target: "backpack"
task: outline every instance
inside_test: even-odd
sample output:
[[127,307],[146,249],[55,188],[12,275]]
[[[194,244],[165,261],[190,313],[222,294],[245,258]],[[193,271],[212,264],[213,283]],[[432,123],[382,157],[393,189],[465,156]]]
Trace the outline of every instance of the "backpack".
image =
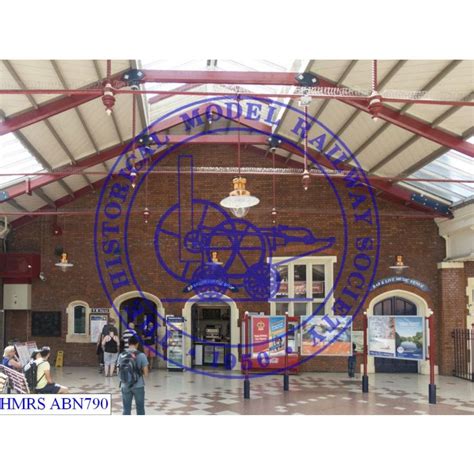
[[124,385],[129,388],[133,387],[138,381],[141,375],[141,371],[138,367],[137,362],[137,352],[133,351],[126,351],[121,354],[119,361],[119,368],[120,382]]
[[[43,361],[38,364],[37,365],[35,361],[31,361],[24,367],[23,371],[30,391],[30,393],[34,393],[37,385],[40,380],[37,380],[37,372],[38,366],[45,362]],[[43,374],[41,378],[45,377],[43,372]]]

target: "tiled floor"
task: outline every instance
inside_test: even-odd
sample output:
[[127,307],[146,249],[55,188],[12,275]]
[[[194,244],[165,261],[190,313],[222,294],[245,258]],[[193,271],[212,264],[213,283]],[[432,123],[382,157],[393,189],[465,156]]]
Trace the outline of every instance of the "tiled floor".
[[[282,377],[271,376],[251,380],[251,400],[243,399],[243,380],[220,379],[187,372],[169,372],[162,370],[151,371],[146,383],[146,414],[173,415],[236,415],[240,414],[263,415],[283,414],[287,415],[310,414],[328,415],[349,414],[365,415],[372,414],[394,415],[457,414],[474,414],[474,383],[452,377],[437,377],[438,404],[430,405],[427,400],[428,376],[413,374],[375,374],[370,376],[370,390],[368,394],[362,394],[360,378],[350,379],[344,374],[324,373],[304,373],[290,377],[290,392],[283,392]],[[120,414],[122,407],[117,377],[107,378],[97,373],[95,368],[65,368],[56,370],[56,381],[68,386],[73,393],[112,393],[113,413]]]

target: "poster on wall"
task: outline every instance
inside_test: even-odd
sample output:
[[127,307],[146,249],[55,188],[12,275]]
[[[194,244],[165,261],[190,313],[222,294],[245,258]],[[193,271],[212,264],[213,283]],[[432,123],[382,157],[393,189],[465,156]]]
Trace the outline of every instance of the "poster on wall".
[[[302,316],[301,335],[301,355],[306,356],[310,356],[316,353],[322,356],[352,356],[351,327],[352,316]],[[325,338],[321,341],[313,335],[315,333]]]
[[395,321],[393,316],[372,316],[368,318],[368,354],[372,356],[395,358]]
[[403,359],[414,360],[424,360],[425,356],[425,342],[424,317],[420,316],[371,316],[368,320],[368,346],[369,355],[379,357]]
[[251,333],[252,357],[257,357],[259,353],[267,353],[270,358],[285,355],[286,335],[286,323],[285,316],[251,316]]
[[355,350],[357,353],[362,354],[364,349],[364,342],[363,338],[364,332],[362,331],[357,331],[353,330],[352,333],[352,341],[354,345],[355,343]]
[[91,342],[96,343],[98,342],[98,339],[102,332],[103,327],[107,324],[108,313],[93,313],[91,309],[90,320],[90,338]]
[[184,339],[183,335],[184,327],[184,318],[180,316],[166,315],[166,326],[167,334],[166,338],[167,350],[167,368],[171,370],[183,370],[184,358]]
[[395,316],[396,358],[419,360],[424,360],[425,356],[424,349],[424,318],[420,316],[418,317],[409,317]]
[[22,365],[24,366],[29,362],[31,355],[34,350],[37,350],[37,345],[35,341],[27,341],[29,342],[19,343],[15,343],[14,345],[19,358]]

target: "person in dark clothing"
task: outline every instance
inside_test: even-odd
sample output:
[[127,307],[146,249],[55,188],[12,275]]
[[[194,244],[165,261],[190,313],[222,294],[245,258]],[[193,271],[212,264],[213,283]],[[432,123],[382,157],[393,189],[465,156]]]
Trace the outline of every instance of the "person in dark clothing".
[[[132,385],[128,385],[121,383],[121,390],[123,406],[123,415],[131,415],[132,402],[135,398],[135,402],[137,415],[145,415],[145,385],[144,378],[148,376],[148,361],[144,353],[140,352],[138,349],[139,342],[136,336],[131,336],[128,342],[129,346],[125,351],[120,354],[119,361],[120,370],[122,379],[122,364],[128,359],[133,358],[135,367],[138,372],[136,382]],[[123,369],[123,373],[127,372]]]
[[120,344],[118,336],[112,331],[102,339],[102,345],[104,353],[104,361],[105,377],[112,376],[116,365],[119,352],[119,344]]
[[356,344],[352,342],[352,347],[353,351],[351,356],[348,357],[348,376],[352,378],[355,377],[356,359]]
[[118,335],[118,330],[116,326],[115,325],[115,321],[113,318],[109,317],[108,319],[108,323],[102,328],[102,334],[101,332],[102,337],[108,336],[111,331],[112,333],[113,331],[114,335]]
[[104,351],[102,345],[102,340],[104,336],[100,335],[98,337],[96,348],[96,353],[98,358],[99,372],[100,374],[104,372]]

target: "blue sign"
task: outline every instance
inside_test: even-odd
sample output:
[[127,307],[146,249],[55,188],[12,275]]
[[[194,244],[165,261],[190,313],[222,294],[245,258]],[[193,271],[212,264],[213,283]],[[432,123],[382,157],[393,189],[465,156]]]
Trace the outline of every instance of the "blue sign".
[[426,284],[415,279],[409,278],[402,276],[390,276],[392,277],[387,277],[379,280],[372,285],[371,290],[372,291],[384,286],[392,284],[401,283],[418,288],[420,290],[426,292],[430,292],[429,288]]

